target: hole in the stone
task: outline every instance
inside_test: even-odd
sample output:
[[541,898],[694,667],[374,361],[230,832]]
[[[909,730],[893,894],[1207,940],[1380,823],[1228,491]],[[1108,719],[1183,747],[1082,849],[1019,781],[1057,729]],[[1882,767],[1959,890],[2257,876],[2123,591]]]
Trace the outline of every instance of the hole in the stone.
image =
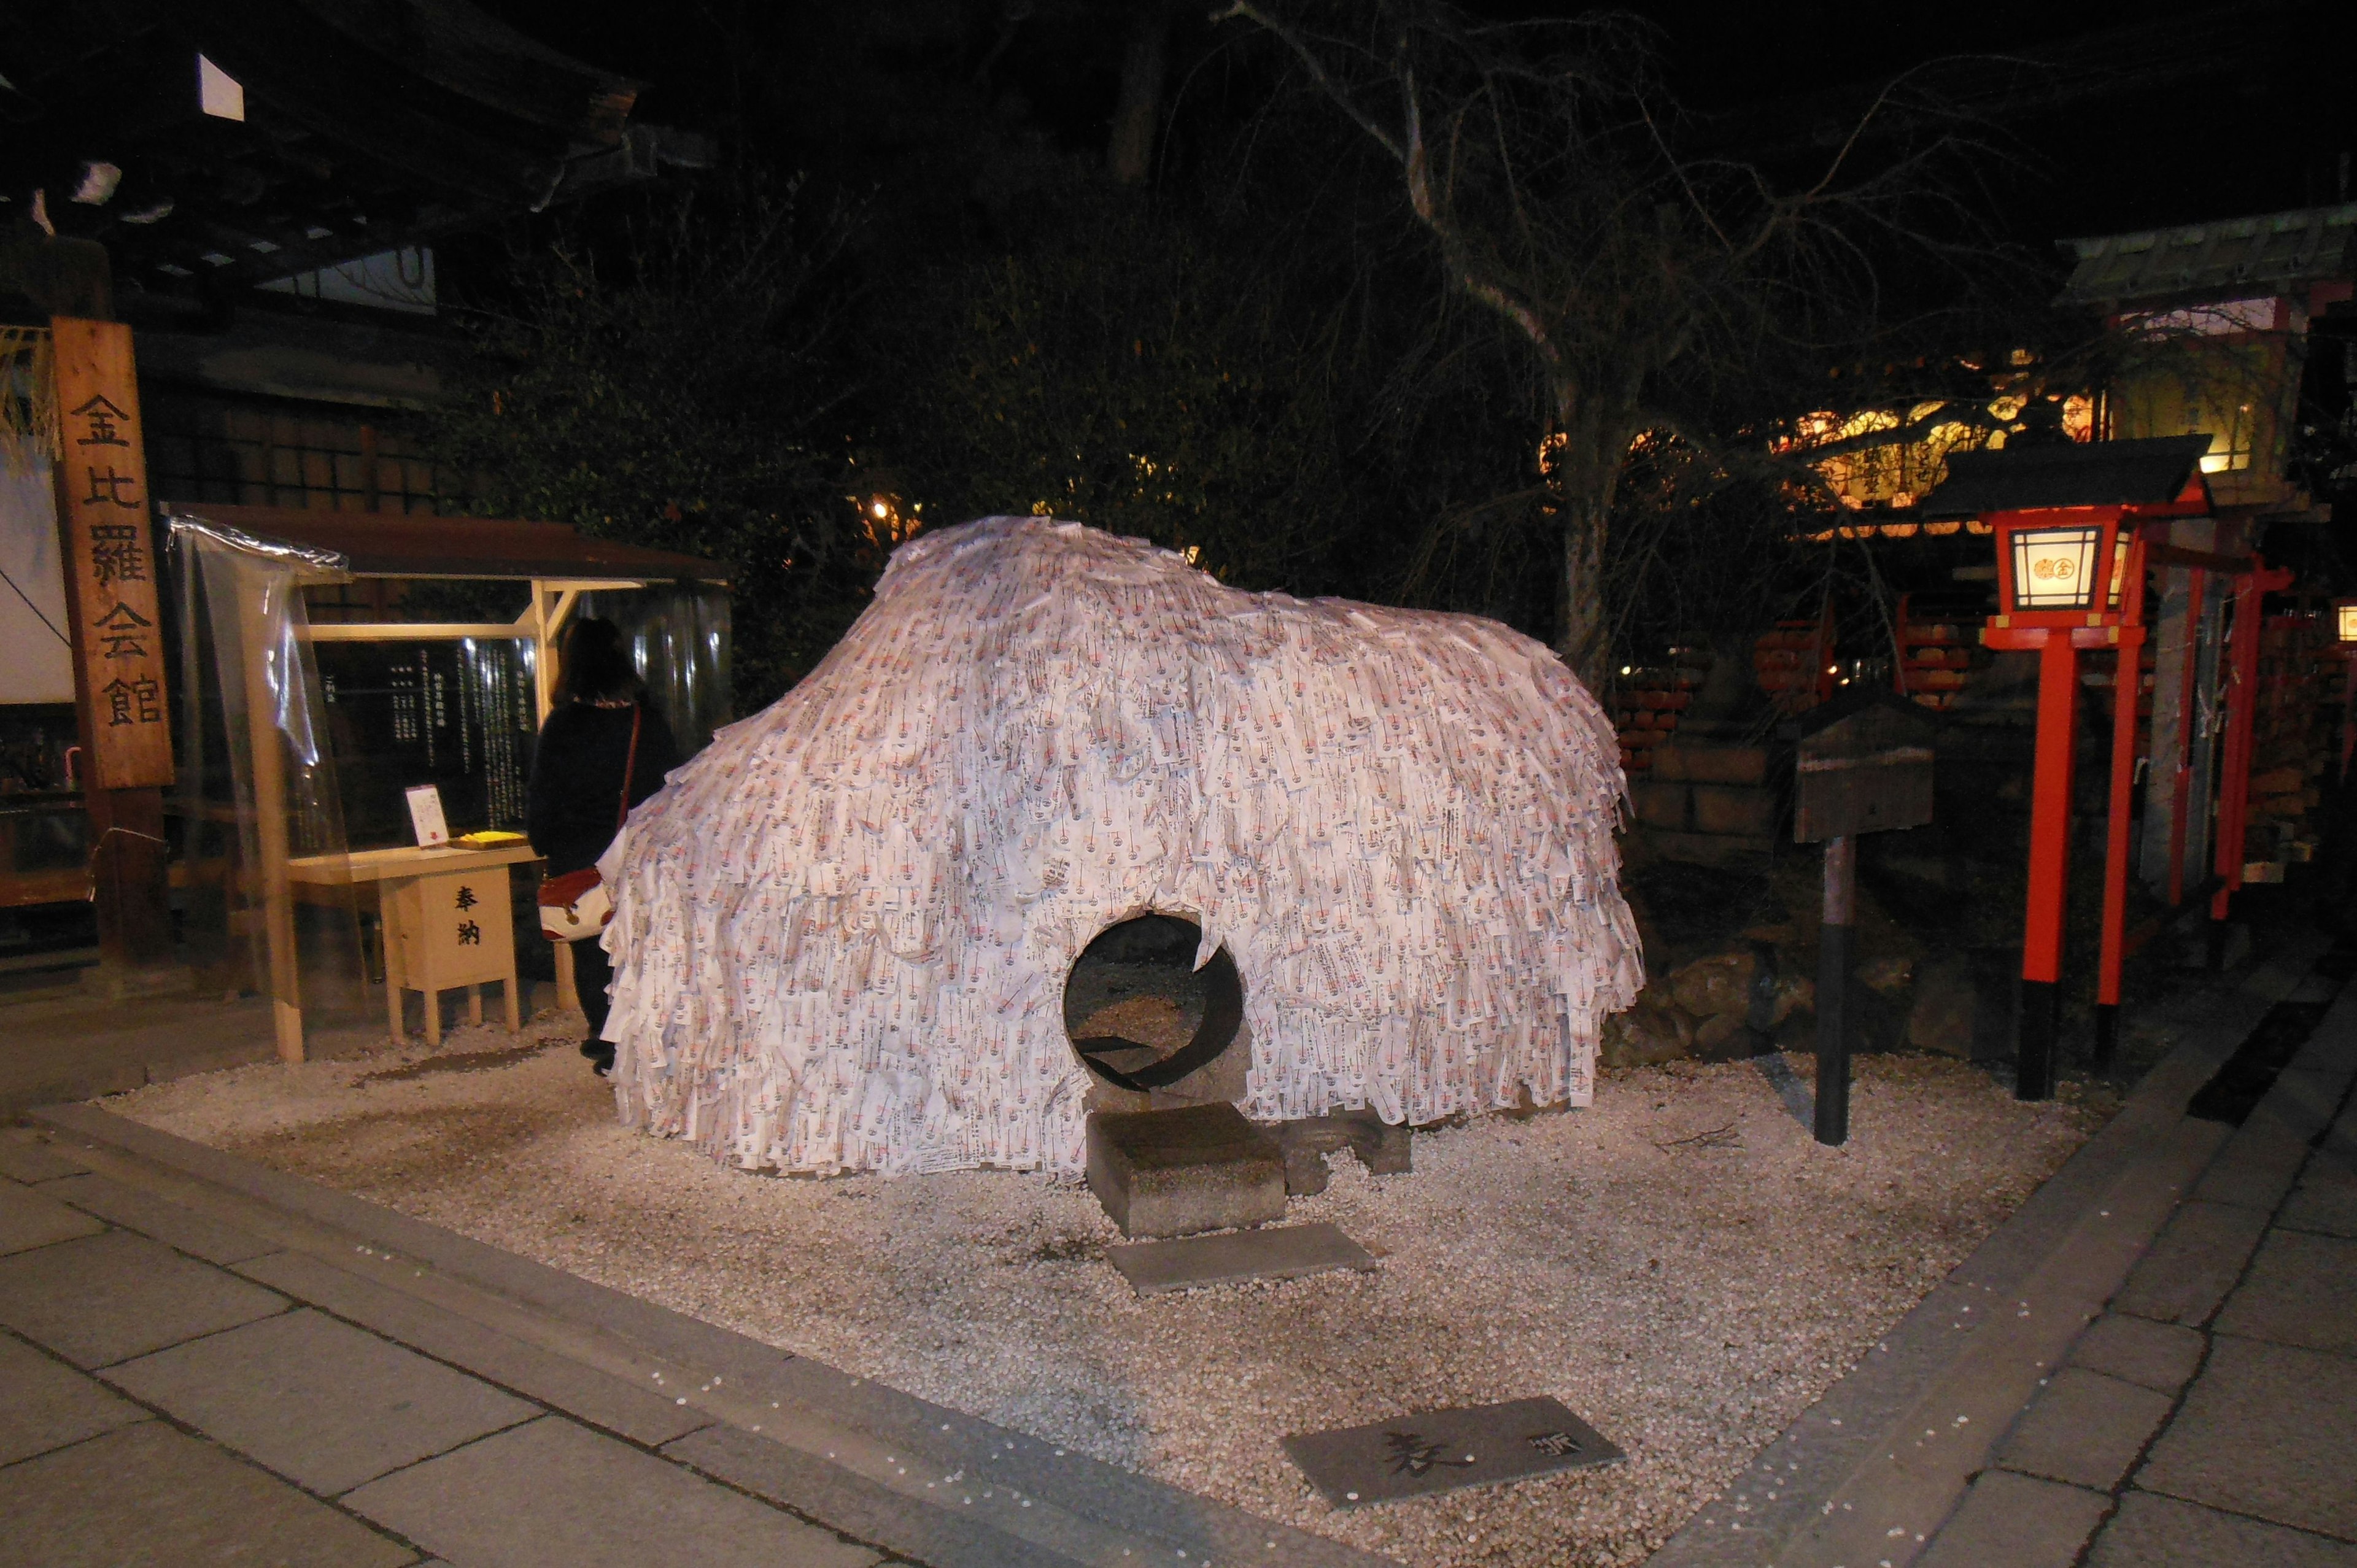
[[1232,961],[1222,948],[1199,972],[1192,964],[1202,937],[1199,925],[1178,916],[1148,914],[1117,923],[1098,935],[1073,963],[1063,995],[1065,1030],[1082,1058],[1097,1076],[1122,1088],[1136,1090],[1168,1087],[1215,1059],[1235,1039],[1241,1022],[1241,987]]

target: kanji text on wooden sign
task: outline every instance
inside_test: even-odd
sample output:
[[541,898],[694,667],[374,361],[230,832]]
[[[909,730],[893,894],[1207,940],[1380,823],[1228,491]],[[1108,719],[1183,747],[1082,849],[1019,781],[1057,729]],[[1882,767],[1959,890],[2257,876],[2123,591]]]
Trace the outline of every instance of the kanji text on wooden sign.
[[58,317],[51,328],[60,433],[57,485],[75,656],[94,788],[126,789],[169,785],[173,777],[155,554],[130,329],[120,324]]
[[512,916],[507,871],[503,865],[422,877],[401,886],[393,896],[400,903],[396,939],[401,947],[401,972],[405,984],[429,992],[459,985],[510,980],[514,965]]

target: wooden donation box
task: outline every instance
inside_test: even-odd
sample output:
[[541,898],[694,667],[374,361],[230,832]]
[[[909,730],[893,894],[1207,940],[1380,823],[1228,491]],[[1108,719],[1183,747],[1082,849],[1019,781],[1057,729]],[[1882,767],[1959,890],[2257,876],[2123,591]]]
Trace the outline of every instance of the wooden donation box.
[[389,1028],[395,1041],[404,1037],[403,992],[411,989],[423,993],[425,1037],[430,1046],[440,1044],[439,993],[468,986],[469,1023],[481,1022],[480,984],[497,983],[505,985],[505,1024],[511,1034],[520,1028],[520,995],[515,960],[509,866],[539,858],[527,843],[480,850],[454,846],[366,850],[343,857],[307,857],[289,861],[289,875],[295,882],[371,882],[378,884]]

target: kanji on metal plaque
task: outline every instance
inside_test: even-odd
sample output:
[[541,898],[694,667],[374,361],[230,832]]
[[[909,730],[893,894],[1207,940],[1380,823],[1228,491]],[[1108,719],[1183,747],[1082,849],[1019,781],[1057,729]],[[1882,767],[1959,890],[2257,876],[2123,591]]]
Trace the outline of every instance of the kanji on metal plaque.
[[1496,1404],[1415,1412],[1349,1428],[1288,1436],[1282,1440],[1286,1452],[1334,1507],[1348,1509],[1609,1463],[1625,1457],[1623,1452],[1556,1400],[1538,1397]]

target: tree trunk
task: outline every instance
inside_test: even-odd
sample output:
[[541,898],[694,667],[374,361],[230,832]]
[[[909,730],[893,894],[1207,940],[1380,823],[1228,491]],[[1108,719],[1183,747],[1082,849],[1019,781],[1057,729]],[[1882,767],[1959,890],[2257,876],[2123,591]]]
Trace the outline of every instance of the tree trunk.
[[1563,610],[1556,650],[1565,661],[1598,699],[1609,703],[1613,687],[1610,640],[1602,581],[1602,558],[1609,499],[1589,492],[1563,496]]
[[1138,0],[1125,56],[1107,156],[1108,170],[1118,184],[1132,185],[1144,183],[1150,175],[1167,71],[1171,11],[1162,0]]
[[[1563,529],[1563,579],[1556,649],[1563,660],[1599,700],[1609,704],[1614,688],[1610,624],[1607,610],[1603,560],[1609,521],[1627,442],[1617,428],[1602,429],[1596,419],[1576,416],[1558,424],[1565,435],[1552,472]],[[1576,395],[1568,387],[1557,389],[1558,409],[1577,408]]]

